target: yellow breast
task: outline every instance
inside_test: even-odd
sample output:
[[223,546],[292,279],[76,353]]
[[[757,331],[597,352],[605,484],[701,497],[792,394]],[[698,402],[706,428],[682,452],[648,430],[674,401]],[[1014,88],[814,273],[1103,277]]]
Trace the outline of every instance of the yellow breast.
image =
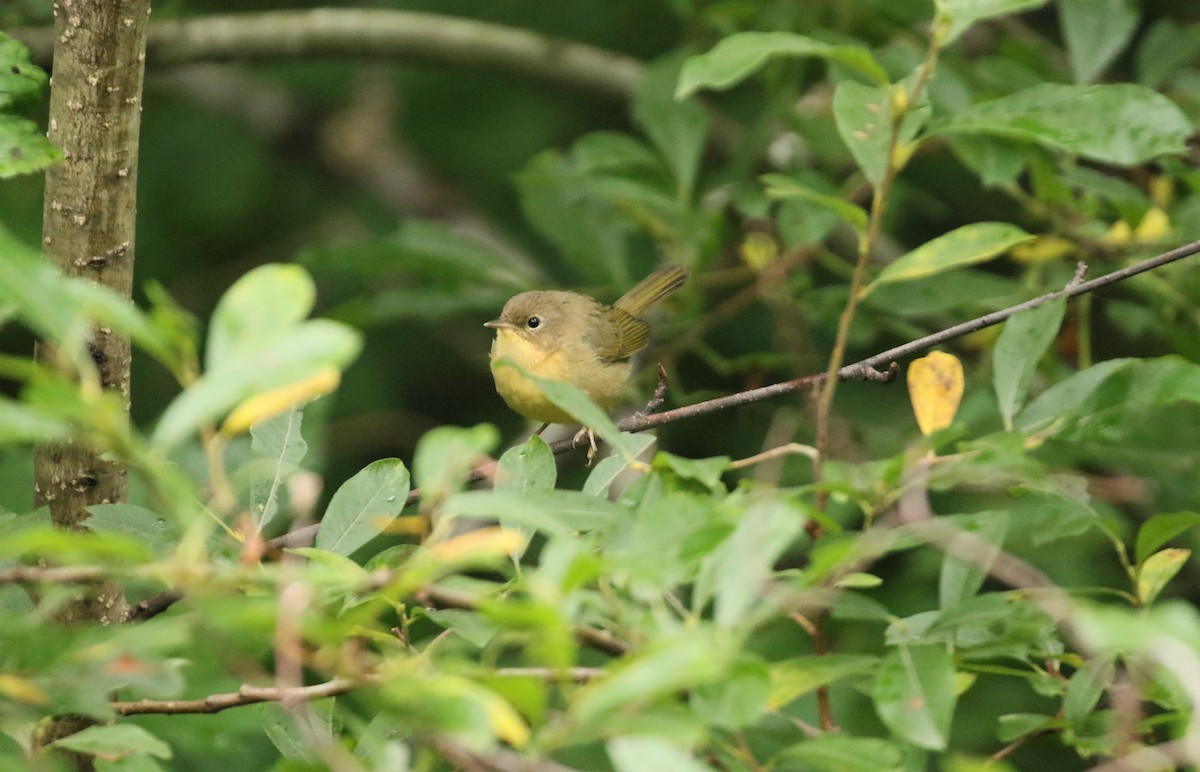
[[[570,382],[605,410],[615,404],[630,374],[630,364],[623,362],[602,365],[594,360],[587,362],[573,361],[571,351],[562,348],[547,351],[540,348],[513,330],[499,328],[491,350],[491,368],[497,391],[512,410],[529,419],[546,423],[573,423],[577,420],[553,404],[536,385],[515,368],[497,363],[505,359],[511,361],[530,374],[540,378]],[[580,352],[574,352],[576,360]],[[584,378],[577,377],[583,372]]]

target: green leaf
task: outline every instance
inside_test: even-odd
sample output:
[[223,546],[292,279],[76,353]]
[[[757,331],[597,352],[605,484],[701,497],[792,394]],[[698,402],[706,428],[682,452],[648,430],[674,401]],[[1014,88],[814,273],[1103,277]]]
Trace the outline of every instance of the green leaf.
[[[954,525],[965,535],[955,535],[946,546],[940,574],[938,591],[940,608],[947,609],[956,606],[978,592],[1002,546],[1009,527],[1009,515],[1003,511],[995,511],[972,516],[958,517],[953,520]],[[971,551],[969,557],[961,557],[956,553],[959,549]]]
[[1066,311],[1066,299],[1062,298],[1014,315],[1005,322],[993,351],[993,384],[1006,431],[1012,429],[1014,416],[1023,403],[1038,362],[1056,338]]
[[607,752],[612,763],[617,772],[644,772],[644,770],[669,770],[681,772],[706,772],[710,767],[697,761],[690,753],[658,737],[637,735],[633,736],[617,737],[607,742]]
[[752,502],[741,516],[733,532],[718,549],[705,557],[696,583],[694,605],[701,609],[711,596],[715,599],[714,622],[720,628],[738,627],[760,598],[764,583],[772,571],[775,562],[791,545],[793,540],[802,530],[807,518],[804,512],[788,501],[777,499]]
[[589,475],[583,486],[582,491],[590,495],[605,496],[613,482],[626,470],[631,466],[633,460],[656,441],[654,435],[646,433],[637,434],[623,433],[624,441],[631,452],[631,456],[627,457],[617,454],[608,456],[600,460]]
[[1016,426],[1019,431],[1028,434],[1042,429],[1056,419],[1070,417],[1077,413],[1108,378],[1119,372],[1136,364],[1138,360],[1128,359],[1116,359],[1102,362],[1075,374],[1047,389],[1030,402],[1018,415]]
[[285,492],[286,481],[297,468],[307,452],[308,446],[301,433],[303,406],[294,405],[283,413],[256,423],[250,428],[251,440],[251,463],[254,473],[250,489],[250,509],[260,530],[265,530],[279,511],[280,498]]
[[1178,107],[1163,95],[1139,85],[1127,84],[1084,86],[1045,83],[986,102],[978,103],[956,111],[930,132],[945,134],[971,133],[993,135],[1036,143],[1048,148],[1118,165],[1136,165],[1166,154],[1183,154],[1192,129],[1191,123]]
[[725,90],[740,83],[756,72],[772,58],[781,56],[822,58],[842,64],[880,85],[888,84],[888,75],[865,47],[850,45],[832,45],[801,35],[785,32],[741,32],[724,37],[711,51],[691,57],[684,63],[675,92],[675,99],[683,100],[701,89]]
[[413,464],[413,474],[416,484],[422,489],[422,499],[428,502],[438,502],[463,487],[470,471],[475,465],[495,448],[499,441],[499,434],[495,427],[488,424],[480,424],[469,428],[450,426],[438,427],[427,432],[418,440],[414,453]]
[[545,441],[539,435],[532,435],[524,444],[507,449],[499,460],[494,486],[496,491],[518,493],[529,491],[546,491],[554,489],[557,476],[557,467],[554,455]]
[[7,109],[17,102],[37,97],[48,82],[48,77],[42,69],[31,63],[28,49],[19,41],[0,32],[0,109]]
[[1024,736],[1050,728],[1060,728],[1066,725],[1065,720],[1046,715],[1021,713],[1019,714],[1007,714],[999,717],[998,722],[997,738],[1002,742],[1010,742]]
[[948,143],[957,156],[971,169],[977,174],[984,185],[990,187],[1000,187],[1015,182],[1025,165],[1028,144],[1004,138],[984,135],[962,134],[947,137]]
[[1138,82],[1149,88],[1160,88],[1169,77],[1190,64],[1200,53],[1200,27],[1193,25],[1182,27],[1169,17],[1161,17],[1149,26],[1141,37],[1134,63]]
[[116,756],[138,753],[146,753],[158,758],[167,759],[172,757],[171,747],[141,727],[130,724],[116,724],[104,726],[92,726],[53,742],[55,746],[76,752]]
[[155,555],[166,555],[179,543],[180,537],[177,529],[159,514],[140,506],[125,503],[94,504],[88,507],[90,515],[86,523],[89,529],[100,534],[120,534],[143,544]]
[[889,651],[876,675],[873,692],[876,711],[886,726],[900,738],[919,747],[937,751],[945,749],[956,702],[953,661],[943,645],[912,646],[900,645]]
[[1002,254],[1012,247],[1035,237],[1015,225],[999,222],[982,222],[963,226],[937,237],[887,265],[873,282],[865,288],[864,295],[870,293],[877,285],[911,280],[930,276],[955,268],[984,262]]
[[678,101],[672,97],[672,88],[678,73],[678,63],[669,59],[649,65],[639,80],[632,104],[633,117],[665,159],[675,178],[680,201],[691,200],[708,129],[708,113],[695,102]]
[[312,278],[302,267],[292,264],[266,264],[253,269],[238,279],[220,298],[211,318],[205,355],[205,368],[211,370],[247,351],[261,349],[263,340],[273,339],[307,317],[313,307],[316,291]]
[[1112,655],[1098,655],[1093,657],[1073,674],[1068,684],[1063,704],[1063,715],[1076,731],[1083,729],[1084,723],[1108,687],[1112,683],[1115,671],[1115,663]]
[[10,444],[22,444],[53,441],[65,437],[72,429],[71,424],[50,412],[0,396],[0,446]]
[[1190,550],[1178,548],[1167,548],[1151,555],[1142,562],[1138,569],[1137,590],[1139,600],[1143,606],[1151,605],[1165,586],[1181,569],[1191,554]]
[[389,458],[375,461],[345,482],[334,495],[321,521],[315,544],[317,548],[348,556],[380,533],[382,526],[398,515],[403,507],[410,487],[409,471],[399,459]]
[[782,770],[803,770],[807,772],[902,772],[907,768],[902,750],[894,744],[878,738],[849,736],[845,734],[823,733],[786,748],[771,759],[771,768]]
[[770,670],[771,691],[767,703],[769,708],[776,710],[783,708],[798,698],[817,689],[847,677],[867,673],[873,670],[880,661],[878,657],[863,655],[833,653],[824,655],[804,655],[772,663]]
[[[50,143],[46,136],[33,121],[9,115],[0,115],[0,179],[7,179],[19,175],[42,170],[64,157],[62,152]],[[0,101],[4,97],[0,91]]]
[[162,449],[170,448],[204,425],[211,423],[251,396],[307,379],[328,368],[344,369],[360,352],[362,335],[346,325],[326,320],[311,320],[287,328],[272,336],[253,336],[254,346],[234,344],[234,350],[227,356],[214,362],[214,366],[173,401],[163,414],[151,440]]
[[764,183],[767,196],[776,199],[799,199],[829,209],[860,232],[865,230],[869,216],[861,207],[836,196],[820,193],[783,174],[764,174],[759,179]]
[[1136,542],[1135,561],[1140,564],[1159,548],[1177,536],[1200,525],[1200,514],[1193,512],[1178,512],[1154,515],[1139,528]]
[[642,703],[722,678],[727,671],[730,648],[709,631],[693,629],[652,642],[608,668],[606,674],[575,692],[568,710],[578,724],[586,727],[599,728],[617,712],[635,704]]
[[727,455],[700,459],[692,459],[661,451],[653,457],[652,467],[656,469],[668,469],[680,478],[697,482],[713,492],[723,493],[726,489],[721,480],[724,473],[728,471],[731,460]]
[[951,42],[974,23],[989,19],[1018,13],[1040,7],[1046,4],[1049,0],[936,0],[938,11],[951,22],[945,42]]
[[1075,81],[1082,84],[1091,83],[1111,64],[1127,45],[1139,23],[1140,11],[1127,0],[1059,0],[1058,6],[1061,25]]
[[567,535],[573,532],[593,530],[627,514],[623,507],[604,498],[569,490],[558,490],[511,492],[494,490],[461,492],[447,498],[440,509],[443,514],[476,519],[497,519],[504,525],[532,528],[550,534]]
[[743,656],[736,661],[727,677],[718,681],[701,685],[692,692],[690,701],[693,710],[704,719],[706,725],[729,728],[747,726],[756,722],[766,709],[771,690],[770,669],[767,664],[757,657]]
[[[838,133],[860,169],[872,186],[878,187],[888,168],[891,143],[893,109],[888,88],[867,85],[848,80],[840,83],[834,92],[833,111]],[[915,138],[929,114],[929,104],[921,104],[909,110],[903,121],[897,141],[897,148]]]

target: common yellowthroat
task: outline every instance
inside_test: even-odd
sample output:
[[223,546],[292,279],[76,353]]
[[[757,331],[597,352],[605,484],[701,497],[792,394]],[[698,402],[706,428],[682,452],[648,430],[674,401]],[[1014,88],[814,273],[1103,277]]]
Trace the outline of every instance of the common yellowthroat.
[[648,344],[649,326],[640,316],[683,284],[688,274],[680,265],[669,265],[648,276],[610,306],[583,294],[569,291],[529,291],[514,296],[505,305],[499,318],[484,325],[497,331],[491,350],[491,369],[498,392],[511,409],[525,417],[545,423],[571,423],[576,420],[553,403],[516,368],[497,364],[503,359],[511,360],[532,376],[571,383],[605,411],[615,406],[632,371],[631,357]]

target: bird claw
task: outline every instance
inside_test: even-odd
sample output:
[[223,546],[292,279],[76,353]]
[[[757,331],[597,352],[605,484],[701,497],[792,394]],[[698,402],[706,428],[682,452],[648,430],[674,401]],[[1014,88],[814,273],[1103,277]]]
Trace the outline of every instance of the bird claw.
[[598,451],[595,433],[589,428],[585,426],[580,429],[575,435],[572,440],[572,447],[577,447],[583,437],[587,437],[589,445],[587,457],[587,466],[591,465]]

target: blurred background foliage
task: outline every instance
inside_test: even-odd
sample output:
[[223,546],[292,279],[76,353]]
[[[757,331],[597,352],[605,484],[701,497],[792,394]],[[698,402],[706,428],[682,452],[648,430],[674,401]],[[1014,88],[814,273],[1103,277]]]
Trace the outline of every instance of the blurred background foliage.
[[[771,172],[866,208],[872,191],[834,123],[833,86],[850,75],[843,65],[813,58],[777,58],[737,87],[678,104],[672,98],[682,61],[737,31],[782,29],[832,43],[865,43],[896,82],[922,63],[934,4],[920,0],[804,0],[372,3],[490,21],[604,49],[643,61],[644,77],[630,100],[547,85],[533,77],[377,60],[322,59],[148,67],[141,141],[136,285],[156,281],[199,319],[208,319],[221,293],[251,268],[267,262],[299,262],[317,279],[319,314],[362,328],[365,345],[337,392],[307,410],[308,467],[324,478],[326,493],[376,458],[411,459],[419,438],[435,426],[495,423],[508,447],[530,429],[495,395],[486,364],[491,334],[482,327],[516,291],[537,287],[573,287],[611,300],[665,259],[688,265],[695,278],[657,321],[647,363],[662,362],[670,372],[668,407],[820,371],[830,351],[855,252],[856,236],[830,209],[803,198],[769,196],[758,175]],[[1097,161],[1037,145],[944,134],[921,143],[894,185],[871,272],[947,231],[978,221],[1010,222],[1041,238],[986,264],[879,289],[865,301],[851,334],[848,361],[1066,284],[1082,259],[1092,277],[1200,235],[1198,150],[1130,164]],[[1194,124],[1200,116],[1200,6],[1168,0],[1064,0],[974,27],[942,52],[929,92],[930,122],[948,121],[970,104],[1046,83],[1138,83],[1166,94]],[[1116,409],[1139,383],[1110,383],[1086,436],[1047,442],[1035,455],[1048,468],[1075,472],[1108,530],[1128,539],[1152,514],[1197,508],[1200,405]],[[1096,361],[1173,354],[1200,363],[1200,272],[1187,260],[1072,304],[1055,345],[1032,378],[1035,393]],[[658,446],[685,457],[746,456],[789,441],[812,442],[809,400],[795,394],[662,428]],[[899,458],[918,435],[903,387],[849,383],[838,390],[831,454],[842,463]],[[1124,580],[1104,530],[1068,526],[1070,560],[1049,555],[1036,534],[1014,529],[1007,544],[1067,587],[1111,586]],[[995,715],[1053,709],[1007,679],[985,675],[961,700],[954,748],[995,748]],[[974,439],[1003,428],[991,387],[994,331],[952,343],[967,368],[967,388],[954,436]],[[941,560],[936,553],[901,553],[873,567],[887,582],[873,595],[897,617],[925,609]],[[23,242],[38,244],[42,206],[39,174],[0,182],[0,218]],[[148,430],[178,390],[168,374],[145,356],[134,359],[133,419]],[[1036,509],[1045,499],[954,486],[934,493],[937,512]],[[0,455],[0,508],[20,512],[31,508],[30,452],[14,447]],[[182,768],[202,768],[222,754],[249,764],[250,746],[269,756],[265,742],[189,749],[187,737],[162,716],[145,724],[171,736]],[[863,692],[836,691],[834,713],[849,732],[884,733]],[[1079,757],[1053,740],[1034,740],[1017,755],[1019,769],[1073,768]],[[734,474],[787,486],[810,482],[810,461],[796,457]],[[0,8],[0,27],[7,30],[50,23],[50,2],[23,0]],[[847,619],[831,635],[839,651],[879,649],[875,624]],[[781,619],[760,631],[753,645],[763,654],[808,646],[794,626]],[[227,12],[227,3],[173,0],[154,7],[157,22]],[[1167,592],[1197,602],[1194,560]],[[0,332],[4,352],[28,352],[29,334],[9,325]],[[244,1],[237,12],[298,9],[319,4]],[[200,719],[220,737],[239,732],[235,715]],[[650,393],[654,377],[647,369],[630,391],[630,410]],[[561,471],[570,488],[587,474],[576,459]],[[852,520],[859,510],[840,500],[832,517]],[[844,483],[852,488],[865,468],[846,465]],[[45,102],[21,110],[44,124]],[[1010,448],[983,448],[1001,461],[1014,461]],[[771,719],[755,741],[770,745]],[[1092,129],[1116,118],[1097,112]]]

